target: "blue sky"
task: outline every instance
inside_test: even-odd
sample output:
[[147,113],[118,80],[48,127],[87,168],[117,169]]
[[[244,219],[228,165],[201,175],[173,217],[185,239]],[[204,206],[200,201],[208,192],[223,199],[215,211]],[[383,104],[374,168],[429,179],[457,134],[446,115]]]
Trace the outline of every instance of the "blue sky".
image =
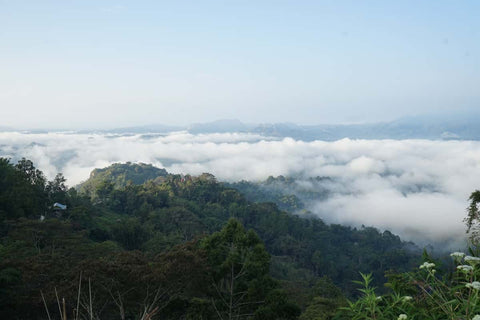
[[160,123],[182,124],[234,117],[245,122],[295,122],[303,124],[383,121],[407,115],[477,109],[480,105],[480,2],[474,1],[172,1],[42,1],[0,0],[0,126],[81,128],[106,127]]

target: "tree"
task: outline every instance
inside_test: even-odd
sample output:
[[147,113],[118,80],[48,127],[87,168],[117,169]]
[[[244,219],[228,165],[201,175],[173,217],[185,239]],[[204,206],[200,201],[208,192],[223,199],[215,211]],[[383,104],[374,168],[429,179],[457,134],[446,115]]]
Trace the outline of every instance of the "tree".
[[32,185],[35,185],[43,188],[45,186],[46,180],[44,175],[43,172],[35,168],[32,161],[24,158],[23,158],[19,161],[18,162],[16,166],[15,166],[19,172],[20,172],[29,180]]
[[68,188],[65,184],[66,180],[63,175],[62,173],[58,173],[55,177],[54,180],[48,182],[45,188],[50,202],[49,204],[52,205],[53,203],[58,202],[64,204],[66,203],[67,196],[67,192]]
[[264,304],[267,291],[273,287],[268,276],[270,257],[258,236],[252,231],[246,231],[238,220],[230,219],[223,229],[204,239],[201,245],[206,250],[209,264],[212,269],[212,287],[217,296],[212,301],[218,317],[223,320],[242,319],[253,316],[257,308]]
[[480,243],[480,213],[478,207],[478,203],[480,203],[480,190],[476,190],[470,195],[469,199],[470,203],[467,209],[467,216],[464,220],[466,224],[467,228],[467,233],[470,233],[470,240],[472,244],[478,246]]
[[42,172],[34,167],[33,162],[24,158],[15,165],[10,164],[9,160],[4,158],[0,158],[0,219],[8,218],[31,217],[38,217],[44,213],[46,208],[45,193],[45,179]]
[[326,320],[333,319],[336,313],[338,308],[346,305],[346,300],[343,294],[339,288],[335,286],[331,279],[327,277],[323,277],[318,280],[313,288],[312,293],[313,298],[311,300],[306,309],[299,318],[301,320]]

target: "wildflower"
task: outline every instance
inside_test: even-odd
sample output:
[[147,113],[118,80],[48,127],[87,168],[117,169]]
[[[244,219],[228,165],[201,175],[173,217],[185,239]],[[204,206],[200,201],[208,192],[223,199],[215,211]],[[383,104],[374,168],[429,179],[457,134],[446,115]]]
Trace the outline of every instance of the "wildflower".
[[480,263],[480,258],[471,256],[465,256],[464,260],[471,265],[476,265],[476,264]]
[[458,267],[457,265],[457,270],[467,273],[473,270],[473,267],[469,265],[459,265]]
[[449,255],[456,261],[454,262],[460,263],[460,262],[465,255],[463,252],[454,252]]
[[476,315],[471,319],[474,320],[480,320],[480,315]]
[[476,290],[480,290],[480,282],[476,281],[471,282],[473,283],[467,283],[465,286],[468,288],[472,288]]
[[402,299],[403,302],[405,302],[409,301],[413,299],[411,296],[404,296]]
[[425,262],[418,268],[423,269],[430,269],[436,266],[435,265],[434,263]]
[[401,314],[398,316],[398,320],[404,320],[408,319],[407,315],[405,314]]
[[464,257],[466,255],[462,252],[454,252],[450,254],[451,257],[456,258],[460,258],[460,259]]

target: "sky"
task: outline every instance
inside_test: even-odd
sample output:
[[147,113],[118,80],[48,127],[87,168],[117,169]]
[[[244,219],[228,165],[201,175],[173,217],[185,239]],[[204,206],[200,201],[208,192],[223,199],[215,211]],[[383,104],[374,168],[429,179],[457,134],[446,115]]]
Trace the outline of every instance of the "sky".
[[478,109],[480,105],[480,2],[443,0],[419,1],[297,1],[248,1],[123,1],[117,0],[45,1],[0,0],[0,127],[77,129],[84,128],[109,128],[159,123],[180,125],[228,118],[250,123],[293,122],[300,124],[375,122],[416,114]]

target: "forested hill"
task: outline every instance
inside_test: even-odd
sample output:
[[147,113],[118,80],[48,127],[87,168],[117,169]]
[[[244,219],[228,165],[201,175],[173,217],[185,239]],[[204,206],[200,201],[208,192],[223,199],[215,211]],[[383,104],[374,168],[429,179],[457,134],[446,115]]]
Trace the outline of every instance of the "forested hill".
[[[259,319],[296,319],[300,309],[307,310],[317,295],[325,299],[323,312],[330,312],[355,292],[352,281],[359,279],[359,272],[372,272],[378,287],[382,286],[384,272],[392,269],[403,271],[418,263],[419,255],[412,250],[413,246],[387,231],[382,233],[373,228],[356,229],[339,225],[328,225],[318,218],[304,218],[282,211],[273,203],[252,203],[236,190],[225,186],[208,173],[195,177],[168,174],[144,165],[116,165],[96,172],[86,184],[90,186],[81,191],[66,188],[63,176],[59,175],[52,181],[47,181],[41,172],[25,159],[14,165],[0,158],[0,309],[4,316],[17,314],[19,319],[43,319],[44,303],[39,293],[43,291],[46,304],[53,308],[56,303],[54,287],[70,302],[76,300],[79,275],[83,274],[83,282],[90,277],[97,299],[95,307],[103,312],[101,319],[116,318],[117,311],[134,313],[149,300],[151,309],[162,314],[162,319],[209,319],[232,310],[232,304],[226,305],[228,291],[223,287],[227,282],[242,293],[235,310]],[[55,202],[67,205],[66,211],[52,206]],[[138,178],[131,182],[125,177],[131,176]],[[342,294],[330,281],[341,288]],[[154,177],[159,171],[161,179]],[[204,314],[203,318],[191,315]]]
[[228,187],[236,189],[240,192],[245,195],[248,200],[254,202],[274,202],[281,209],[290,212],[295,212],[304,211],[312,201],[317,201],[324,200],[330,195],[330,191],[327,185],[333,181],[328,177],[313,177],[300,179],[282,176],[274,177],[270,176],[266,180],[258,182],[253,182],[244,180],[237,182],[224,184]]
[[[175,221],[155,221],[153,225],[162,225],[161,230],[162,238],[171,245],[191,239],[200,234],[213,232],[220,229],[231,216],[237,218],[247,227],[256,231],[273,257],[272,271],[277,278],[298,283],[298,279],[292,279],[300,275],[302,281],[311,282],[317,276],[327,275],[350,295],[354,292],[351,280],[356,279],[359,272],[373,272],[380,287],[384,280],[383,273],[390,268],[407,268],[418,256],[419,249],[411,243],[402,242],[399,238],[388,231],[381,233],[377,230],[369,227],[358,229],[340,225],[327,225],[322,220],[307,214],[302,217],[279,210],[277,204],[287,210],[302,207],[303,203],[293,194],[280,194],[280,190],[285,190],[285,185],[296,185],[294,180],[282,177],[269,179],[264,183],[272,188],[268,193],[258,191],[254,184],[244,182],[225,186],[208,173],[197,177],[168,174],[163,170],[148,166],[149,170],[145,170],[145,164],[113,164],[104,169],[94,171],[89,180],[79,187],[95,202],[99,202],[114,213],[125,213],[131,217],[147,216],[149,211],[162,208],[163,217],[175,218]],[[156,202],[164,196],[163,204],[157,203],[153,205],[143,198],[156,189],[161,189],[161,193],[156,192]],[[251,194],[256,194],[257,198],[251,197],[254,202],[249,202],[236,188]],[[146,229],[151,228],[152,221],[140,219],[137,221]],[[139,244],[135,248],[145,248],[153,243],[151,239]],[[174,198],[174,203],[180,201],[181,205],[169,204]],[[125,179],[124,177],[135,177],[135,181]],[[241,186],[254,188],[242,190]],[[318,177],[317,182],[324,179]],[[130,204],[137,208],[129,208]]]
[[116,188],[124,187],[129,182],[135,184],[142,184],[149,180],[154,180],[161,177],[165,177],[167,173],[166,169],[154,167],[150,164],[141,163],[135,164],[128,162],[126,163],[117,163],[105,168],[97,168],[92,171],[88,180],[75,188],[81,192],[89,192],[105,181],[111,182]]

